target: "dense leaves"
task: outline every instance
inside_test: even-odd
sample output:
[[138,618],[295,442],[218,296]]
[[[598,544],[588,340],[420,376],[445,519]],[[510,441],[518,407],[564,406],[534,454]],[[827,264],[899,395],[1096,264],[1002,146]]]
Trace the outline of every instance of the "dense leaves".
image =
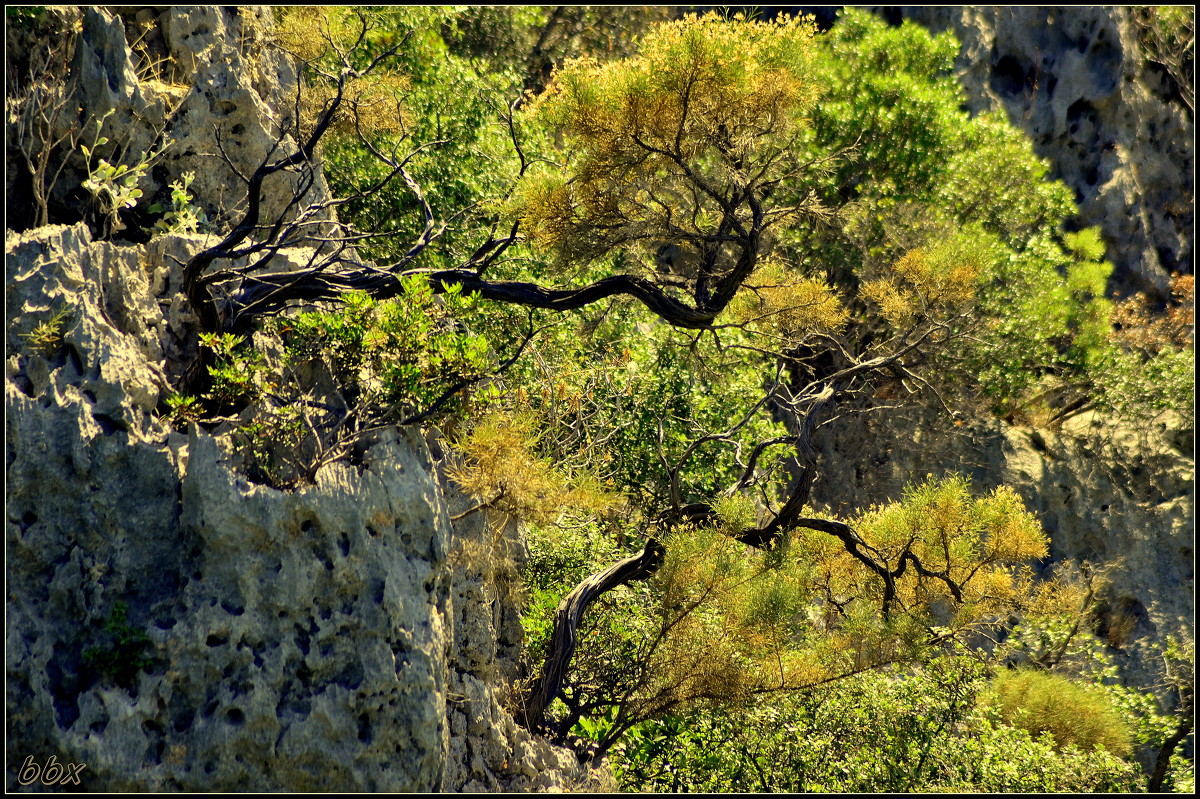
[[[605,54],[602,11],[399,8],[281,11],[281,44],[300,60],[305,82],[295,131],[323,161],[347,235],[324,243],[335,254],[300,273],[207,275],[203,256],[189,264],[192,289],[225,277],[268,320],[251,335],[208,331],[210,390],[202,399],[250,418],[240,430],[248,471],[279,486],[301,483],[383,424],[443,423],[457,452],[446,473],[496,522],[518,517],[529,529],[528,684],[516,687],[521,723],[591,755],[613,752],[629,787],[719,790],[1124,790],[1131,780],[1115,715],[1093,714],[1096,692],[1043,688],[1021,692],[995,676],[1001,640],[1021,629],[1079,629],[1085,591],[1031,568],[1049,553],[1044,531],[1011,490],[978,491],[961,477],[928,478],[893,501],[840,516],[809,503],[832,421],[916,403],[947,412],[1057,421],[1094,406],[1141,418],[1185,406],[1190,340],[1160,333],[1130,305],[1115,337],[1103,242],[1095,231],[1071,228],[1072,197],[1006,122],[966,114],[950,69],[957,43],[850,8],[825,36],[801,17],[759,22],[710,14],[666,21]],[[1131,376],[1141,368],[1169,388],[1148,400],[1132,397]],[[551,40],[586,48],[547,72]],[[1048,696],[1075,699],[1050,711],[1058,726],[1033,720]],[[197,417],[189,398],[176,399],[176,421]],[[226,242],[245,242],[260,221],[250,218]],[[375,264],[340,257],[351,242]]]

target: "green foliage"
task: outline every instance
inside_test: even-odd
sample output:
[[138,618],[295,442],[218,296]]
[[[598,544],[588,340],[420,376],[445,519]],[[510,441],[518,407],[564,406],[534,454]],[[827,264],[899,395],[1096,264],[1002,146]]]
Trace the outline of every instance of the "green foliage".
[[[336,310],[304,312],[287,323],[286,355],[288,362],[317,361],[325,363],[349,402],[381,409],[388,418],[399,421],[430,408],[459,383],[483,377],[492,365],[492,356],[486,341],[464,329],[456,319],[471,312],[478,300],[453,289],[436,298],[424,276],[414,275],[401,279],[401,298],[379,302],[363,292],[345,294]],[[461,398],[449,398],[445,410],[461,407]]]
[[169,139],[164,141],[158,150],[142,154],[134,163],[111,163],[103,157],[93,164],[94,155],[99,148],[109,143],[109,138],[99,135],[105,119],[112,114],[111,110],[96,121],[96,136],[91,147],[81,144],[79,148],[86,160],[89,174],[80,186],[92,195],[102,227],[99,235],[106,236],[125,227],[119,216],[121,211],[135,206],[144,193],[137,185],[147,173],[151,165],[172,143]]
[[190,396],[174,393],[164,398],[167,409],[166,418],[169,424],[177,428],[185,425],[190,422],[199,420],[201,416],[200,398],[194,396]]
[[830,180],[835,188],[857,186],[860,194],[880,194],[899,200],[920,197],[942,179],[945,171],[945,153],[958,150],[966,127],[957,108],[962,96],[950,73],[958,43],[949,32],[933,38],[909,21],[893,29],[868,12],[847,8],[829,34],[820,40],[824,57],[816,65],[830,94],[814,109],[813,123],[818,142],[836,148],[854,144],[854,155],[840,162]]
[[[203,399],[209,412],[241,411],[234,437],[251,477],[278,486],[289,486],[311,479],[321,464],[344,454],[359,436],[384,424],[406,423],[436,414],[449,415],[466,408],[464,389],[487,376],[497,360],[485,339],[468,331],[458,320],[474,311],[478,299],[453,290],[436,297],[423,274],[401,279],[401,297],[379,301],[362,292],[347,293],[335,304],[269,322],[252,339],[228,333],[201,335],[200,343],[211,350],[214,363],[207,368],[212,382]],[[191,397],[168,398],[169,419],[175,424],[201,416],[200,404]]]
[[1175,411],[1184,423],[1194,425],[1195,409],[1195,354],[1193,349],[1179,349],[1161,353],[1148,359],[1131,353],[1112,351],[1098,369],[1098,406],[1116,417],[1143,423],[1154,419],[1166,411]]
[[48,7],[40,6],[5,6],[6,22],[10,25],[28,29],[36,26],[42,22]]
[[[1109,734],[1125,735],[1138,745],[1159,748],[1174,729],[1173,708],[1161,708],[1155,696],[1124,683],[1112,649],[1083,627],[1081,618],[1088,610],[1083,608],[1072,616],[1025,618],[1015,626],[1004,648],[1006,658],[1027,671],[1037,667],[1050,669],[1055,678],[1072,680],[1072,686],[1064,695],[1079,695],[1085,686],[1091,694],[1078,699],[1091,719],[1085,718],[1082,729],[1086,732],[1096,718],[1103,721],[1109,708],[1116,714]],[[1175,650],[1178,640],[1171,638],[1159,656],[1165,663],[1165,683],[1190,683],[1190,679],[1179,680],[1174,666],[1184,664],[1183,671],[1190,676],[1192,656]],[[1063,724],[1069,724],[1075,717],[1072,712],[1063,715]],[[1071,738],[1077,734],[1069,731],[1065,734]],[[1148,662],[1160,659],[1150,656]],[[1012,694],[1020,699],[1018,690]]]
[[265,358],[261,351],[255,349],[247,338],[229,333],[206,333],[200,335],[200,343],[212,351],[215,364],[208,367],[208,372],[211,378],[211,388],[205,397],[221,407],[244,405],[257,399],[263,391],[273,387],[268,378]]
[[[512,391],[505,401],[535,414],[545,432],[540,439],[543,454],[559,463],[589,462],[601,478],[610,480],[638,507],[659,507],[671,492],[662,463],[681,463],[678,489],[684,502],[711,498],[738,476],[738,456],[755,442],[786,432],[766,409],[753,410],[762,397],[762,355],[703,337],[689,336],[656,321],[640,305],[615,303],[604,309],[584,313],[578,323],[567,323],[543,334],[532,346],[531,357],[515,365],[504,382]],[[750,419],[726,441],[713,441],[685,458],[685,452],[697,437],[726,427],[747,413]],[[728,341],[746,341],[733,334]]]
[[183,173],[182,179],[171,182],[171,209],[165,209],[159,204],[153,204],[149,209],[150,213],[163,213],[163,218],[155,223],[154,230],[161,233],[193,233],[198,232],[207,226],[207,215],[202,209],[192,204],[193,195],[187,190],[196,177],[194,172]]
[[399,43],[398,53],[367,78],[349,86],[346,116],[322,145],[331,191],[346,199],[342,216],[359,229],[375,235],[359,244],[362,255],[382,263],[394,262],[406,253],[413,231],[421,230],[423,206],[401,179],[383,183],[391,169],[372,156],[357,139],[361,131],[381,152],[404,154],[426,144],[407,161],[407,168],[440,219],[457,219],[432,245],[424,256],[437,265],[451,265],[464,247],[475,246],[476,225],[486,230],[489,201],[502,194],[515,175],[507,130],[497,123],[497,113],[505,108],[521,83],[513,64],[495,62],[487,69],[478,69],[471,60],[449,52],[443,36],[466,12],[449,7],[390,7],[352,12],[343,8],[288,9],[283,16],[285,47],[308,59],[305,75],[312,113],[332,94],[330,75],[321,72],[334,44],[344,49],[359,31],[355,13],[363,13],[368,30],[364,43],[352,54],[357,63],[365,63]]
[[634,729],[614,750],[614,767],[623,788],[630,790],[686,792],[983,792],[1128,791],[1135,788],[1135,768],[1105,752],[1058,751],[1021,729],[1004,725],[977,702],[985,684],[981,667],[970,658],[949,656],[917,669],[862,674],[805,694],[773,696],[734,711],[700,712],[645,723]]
[[904,321],[911,305],[879,283],[881,269],[914,249],[944,241],[948,233],[975,240],[991,252],[980,264],[974,308],[954,324],[966,336],[964,347],[946,361],[941,386],[957,395],[981,389],[994,409],[1010,414],[1037,403],[1067,406],[1088,392],[1106,355],[1111,308],[1103,293],[1110,270],[1097,230],[1063,233],[1062,226],[1075,211],[1072,194],[1061,182],[1047,180],[1047,167],[1020,132],[1002,120],[987,116],[972,117],[960,108],[964,98],[950,69],[958,47],[949,33],[933,37],[913,23],[892,27],[865,11],[847,8],[834,28],[819,40],[818,69],[828,90],[812,115],[817,153],[850,152],[837,160],[821,191],[827,205],[850,201],[841,230],[802,225],[785,239],[799,261],[819,258],[843,286],[859,283],[873,302],[888,301],[883,313],[892,324]]
[[1103,287],[1112,271],[1112,263],[1073,258],[1045,234],[1031,238],[1023,252],[1008,255],[989,276],[981,309],[990,321],[977,347],[972,350],[966,362],[979,373],[984,389],[1001,411],[1010,412],[1037,395],[1062,389],[1069,382],[1088,384],[1107,354],[1110,330],[1111,303],[1103,297]]
[[101,642],[85,649],[82,654],[83,660],[98,672],[103,678],[121,686],[129,687],[133,684],[139,672],[151,665],[152,660],[147,650],[151,645],[150,639],[144,630],[128,625],[128,608],[124,602],[117,601],[104,624]]
[[52,355],[61,344],[65,330],[73,314],[74,308],[68,304],[55,311],[47,320],[36,325],[33,329],[26,333],[20,334],[28,343],[31,348],[44,355]]
[[544,655],[544,646],[550,636],[553,612],[565,593],[588,576],[605,568],[629,553],[622,544],[623,537],[613,534],[612,525],[607,529],[596,519],[580,514],[567,514],[557,519],[553,525],[529,524],[525,530],[527,557],[522,577],[531,595],[522,615],[526,641],[526,661],[537,664]]

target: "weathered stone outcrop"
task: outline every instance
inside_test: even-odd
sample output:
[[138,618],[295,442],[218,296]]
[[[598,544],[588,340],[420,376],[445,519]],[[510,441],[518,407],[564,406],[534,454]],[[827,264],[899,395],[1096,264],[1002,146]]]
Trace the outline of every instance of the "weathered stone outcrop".
[[[65,39],[74,43],[62,76],[80,113],[67,113],[58,118],[53,135],[57,140],[75,125],[78,144],[93,147],[92,165],[101,157],[115,164],[130,165],[170,143],[138,185],[144,192],[143,209],[156,201],[170,207],[169,184],[187,172],[196,176],[190,187],[194,203],[217,226],[235,219],[245,209],[246,181],[277,143],[276,158],[296,149],[293,140],[280,134],[291,126],[297,77],[285,53],[269,45],[272,10],[264,7],[201,7],[121,8],[117,13],[98,7],[52,9],[54,40],[10,40],[9,60],[17,57],[12,48],[30,58]],[[50,188],[51,221],[76,221],[90,199],[78,188],[87,175],[88,163],[80,149],[63,148],[51,159],[52,172],[64,156],[65,168]],[[268,179],[263,199],[263,218],[275,219],[286,207],[299,180],[295,173],[279,173]],[[9,195],[28,195],[26,165],[16,156],[15,139],[19,136],[10,119],[7,188]],[[319,171],[305,199],[310,203],[329,199],[329,191]],[[100,136],[110,141],[96,148]]]
[[[24,759],[83,765],[79,788],[91,791],[282,791],[561,790],[599,785],[597,773],[515,725],[505,708],[522,639],[515,605],[488,559],[496,542],[482,515],[451,525],[445,482],[420,430],[387,430],[359,448],[353,460],[322,467],[312,484],[287,492],[248,482],[220,426],[175,431],[163,417],[164,401],[184,366],[197,358],[193,315],[181,293],[181,265],[215,239],[205,235],[160,235],[138,244],[96,241],[80,185],[87,171],[81,152],[72,151],[50,194],[51,216],[69,222],[6,234],[6,659],[8,718],[6,788],[16,789]],[[277,142],[293,103],[295,72],[267,43],[271,12],[265,8],[52,8],[49,26],[75,39],[66,74],[92,141],[96,119],[117,149],[135,156],[174,140],[141,184],[146,206],[185,172],[195,171],[192,193],[218,227],[237,215],[246,197],[244,180]],[[29,190],[12,119],[8,120],[9,210],[28,206]],[[266,185],[264,214],[273,216],[292,198],[291,173]],[[275,267],[302,264],[307,252],[293,247],[276,255]],[[51,43],[31,37],[9,48],[10,59]],[[319,172],[306,201],[318,202],[327,195]]]
[[471,793],[501,791],[523,792],[557,790],[570,785],[575,790],[610,792],[616,790],[614,778],[605,767],[580,766],[574,752],[553,746],[517,724],[510,710],[514,707],[523,641],[519,612],[524,588],[519,572],[525,561],[524,541],[516,521],[502,513],[472,512],[476,501],[452,489],[447,492],[448,507],[455,518],[450,556],[454,638],[450,663],[447,711],[451,733],[446,787]]
[[937,32],[951,30],[962,44],[955,66],[971,111],[1001,110],[1032,139],[1036,154],[1051,161],[1053,175],[1075,190],[1083,225],[1100,225],[1116,268],[1115,281],[1126,289],[1148,290],[1166,299],[1170,272],[1191,273],[1194,254],[1194,117],[1178,98],[1167,75],[1140,51],[1129,7],[1067,6],[925,6],[888,8],[892,18],[910,19]]
[[[172,431],[157,415],[170,351],[188,317],[179,311],[177,264],[200,244],[195,237],[164,237],[145,247],[93,242],[81,224],[10,235],[6,243],[6,311],[9,319],[6,376],[8,763],[19,764],[28,756],[86,765],[83,786],[89,790],[317,790],[562,789],[600,780],[573,758],[516,726],[504,705],[522,639],[513,595],[516,531],[495,532],[480,513],[451,527],[446,494],[424,437],[414,429],[392,431],[366,447],[355,465],[337,462],[318,471],[315,484],[286,492],[250,483],[236,471],[227,440],[195,426],[186,434]],[[124,681],[87,653],[92,649],[149,661]],[[49,342],[27,335],[65,308],[60,337]],[[122,644],[104,628],[117,617],[118,602],[128,610],[120,626],[145,645]]]
[[[397,439],[369,450],[362,475],[346,465],[325,469],[313,487],[288,494],[249,484],[230,469],[217,440],[195,428],[188,437],[169,432],[153,417],[163,383],[160,341],[165,327],[137,248],[90,242],[82,225],[9,240],[6,252],[10,358],[6,386],[7,419],[9,762],[29,754],[88,764],[88,788],[139,790],[437,788],[444,769],[448,522],[420,440]],[[82,654],[102,640],[101,627],[119,601],[127,605],[129,628],[146,631],[152,665],[129,686],[112,685]],[[70,321],[53,351],[33,352],[22,336],[47,307],[70,307]]]

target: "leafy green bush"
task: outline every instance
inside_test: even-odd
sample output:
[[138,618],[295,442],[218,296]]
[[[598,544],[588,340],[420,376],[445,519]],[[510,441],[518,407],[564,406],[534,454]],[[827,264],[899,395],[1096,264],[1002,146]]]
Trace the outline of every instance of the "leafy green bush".
[[[205,397],[221,408],[244,405],[258,399],[263,392],[273,388],[263,353],[255,349],[248,338],[229,333],[219,334],[201,334],[200,343],[212,351],[215,363],[208,368],[212,386]],[[176,401],[178,407],[184,403]]]
[[[497,121],[497,113],[505,110],[521,84],[519,64],[494,61],[483,69],[475,60],[451,53],[443,37],[465,13],[452,7],[388,7],[356,10],[367,15],[370,28],[364,42],[352,54],[356,64],[364,64],[399,43],[399,52],[367,80],[349,87],[348,113],[322,145],[331,192],[346,200],[340,216],[371,236],[357,244],[362,255],[383,264],[398,260],[408,248],[412,231],[421,229],[423,206],[403,180],[382,183],[391,170],[363,147],[357,136],[360,130],[383,152],[413,153],[405,165],[439,219],[456,219],[431,244],[424,256],[431,265],[450,266],[489,224],[492,200],[502,195],[516,173],[508,132]],[[328,82],[317,70],[329,68],[331,51],[319,48],[322,30],[346,46],[358,31],[346,8],[307,8],[282,11],[283,46],[312,60],[304,73],[314,109],[329,90]]]
[[864,674],[802,695],[765,697],[745,707],[724,711],[703,711],[641,724],[614,749],[614,769],[626,790],[689,792],[980,792],[1133,791],[1136,768],[1104,751],[1058,750],[1022,729],[1005,725],[977,703],[985,682],[980,666],[968,658],[945,657],[918,669]]
[[961,349],[946,360],[939,384],[951,397],[981,391],[991,408],[1003,414],[1036,415],[1032,408],[1069,409],[1085,402],[1106,357],[1111,305],[1103,296],[1111,265],[1104,262],[1104,247],[1096,230],[1068,233],[1063,226],[1075,212],[1072,192],[1060,182],[1047,180],[1048,165],[1033,154],[1030,143],[1006,121],[986,115],[971,117],[961,107],[964,98],[951,69],[958,45],[948,32],[935,37],[910,21],[893,28],[866,11],[846,9],[833,29],[823,37],[817,67],[825,77],[826,95],[814,110],[814,155],[841,154],[821,186],[825,201],[834,207],[848,200],[841,228],[803,227],[784,239],[799,261],[823,264],[845,286],[876,277],[880,268],[912,249],[957,234],[992,252],[979,277],[976,309],[955,323],[967,336]]
[[447,392],[486,375],[493,363],[488,343],[465,328],[458,319],[474,310],[476,300],[454,287],[436,298],[425,276],[417,275],[401,278],[401,297],[379,302],[363,292],[347,293],[335,310],[305,312],[285,323],[286,361],[292,365],[311,360],[325,363],[348,403],[382,412],[385,417],[398,421],[426,412],[440,402],[446,411],[459,406],[463,399]]

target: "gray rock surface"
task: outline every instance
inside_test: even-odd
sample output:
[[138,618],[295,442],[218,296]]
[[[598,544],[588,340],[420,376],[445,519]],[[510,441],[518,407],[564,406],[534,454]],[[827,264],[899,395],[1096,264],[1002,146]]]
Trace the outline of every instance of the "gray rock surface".
[[454,518],[450,559],[452,568],[451,591],[454,614],[454,644],[451,658],[447,708],[451,732],[447,789],[472,793],[501,791],[534,792],[561,790],[565,785],[579,791],[616,792],[614,777],[603,764],[597,767],[581,766],[572,752],[553,746],[516,724],[509,708],[514,708],[523,640],[519,614],[524,588],[519,572],[525,561],[524,542],[518,524],[503,513],[481,512],[469,513],[476,501],[452,489],[447,491],[448,506]]
[[1194,254],[1194,120],[1188,108],[1174,99],[1166,78],[1139,50],[1129,7],[1067,6],[924,6],[895,8],[899,15],[936,31],[952,30],[962,44],[955,67],[972,111],[1001,110],[1033,140],[1035,153],[1053,163],[1053,175],[1075,190],[1084,226],[1100,225],[1116,268],[1116,285],[1169,297],[1169,273],[1192,271]]
[[[84,7],[58,10],[60,35],[74,41],[67,81],[74,91],[72,103],[83,111],[60,119],[54,135],[63,136],[71,125],[79,127],[78,144],[93,148],[92,167],[102,158],[114,164],[135,165],[152,153],[163,151],[137,185],[145,193],[138,204],[143,213],[154,201],[170,208],[170,183],[189,171],[196,176],[190,187],[194,203],[216,226],[239,218],[247,197],[245,177],[253,173],[290,125],[297,76],[287,56],[270,45],[271,10],[267,8],[225,7],[106,8]],[[90,166],[79,148],[63,148],[67,163],[51,190],[51,206],[64,221],[79,219],[77,209],[87,198],[80,188]],[[293,172],[272,174],[265,184],[263,215],[271,220],[282,212],[300,178]],[[12,160],[10,151],[7,191],[20,190],[25,164]],[[309,203],[327,200],[330,192],[320,172],[305,197]],[[297,147],[289,137],[283,137],[274,157],[283,157]],[[46,42],[21,42],[21,48],[44,48]],[[101,136],[109,142],[95,146]]]
[[[82,225],[9,240],[6,252],[10,353],[6,394],[7,461],[9,761],[33,754],[88,765],[89,788],[115,790],[409,790],[440,788],[448,743],[445,702],[449,599],[446,556],[450,527],[424,443],[410,432],[368,450],[361,473],[345,464],[323,469],[314,486],[288,493],[250,484],[231,470],[218,440],[194,428],[189,436],[169,432],[152,414],[163,385],[161,349],[153,322],[162,320],[137,248],[90,242]],[[148,634],[151,666],[127,686],[115,685],[81,655],[104,639],[100,629],[119,601],[128,606],[128,625]],[[36,309],[69,302],[75,320],[54,352],[32,352],[20,332]]]
[[[181,293],[181,263],[214,240],[212,234],[164,235],[136,245],[94,240],[88,224],[79,222],[6,233],[6,680],[8,716],[6,788],[15,790],[24,760],[84,765],[80,787],[89,791],[317,791],[550,790],[611,786],[601,771],[580,768],[573,756],[518,728],[506,710],[521,643],[511,571],[498,572],[489,560],[501,540],[506,553],[519,534],[509,525],[498,540],[481,515],[452,528],[443,480],[420,431],[386,430],[354,461],[322,467],[312,485],[286,492],[247,482],[222,428],[175,431],[160,417],[174,380],[195,357],[194,318]],[[245,199],[244,181],[286,127],[296,75],[269,43],[270,9],[91,7],[48,11],[74,43],[71,62],[84,123],[100,119],[123,163],[170,137],[174,142],[140,184],[147,205],[185,172],[195,171],[194,200],[218,226],[234,216]],[[86,167],[79,152],[72,152],[50,197],[59,210],[79,208]],[[285,174],[266,187],[267,214],[292,197]],[[272,264],[283,270],[307,262],[308,251],[291,247]],[[9,191],[23,163],[14,163],[10,119]],[[319,172],[308,202],[328,196]]]
[[[355,466],[337,462],[318,471],[315,484],[287,492],[252,484],[236,471],[228,440],[193,426],[187,434],[173,431],[156,415],[178,323],[178,262],[200,244],[195,237],[166,237],[138,247],[91,241],[84,224],[10,235],[6,243],[6,310],[10,319],[6,368],[6,471],[8,763],[19,764],[27,757],[83,764],[86,790],[281,790],[298,791],[551,790],[607,786],[603,772],[580,768],[573,756],[519,729],[506,710],[521,644],[516,592],[520,545],[516,527],[491,525],[482,513],[466,517],[452,529],[448,504],[468,501],[446,491],[422,433],[413,429],[384,433]],[[123,679],[84,655],[92,647],[149,662]],[[120,603],[127,608],[127,629],[147,637],[144,649],[121,644],[105,631]],[[29,332],[63,307],[70,311],[58,342],[36,345]]]

